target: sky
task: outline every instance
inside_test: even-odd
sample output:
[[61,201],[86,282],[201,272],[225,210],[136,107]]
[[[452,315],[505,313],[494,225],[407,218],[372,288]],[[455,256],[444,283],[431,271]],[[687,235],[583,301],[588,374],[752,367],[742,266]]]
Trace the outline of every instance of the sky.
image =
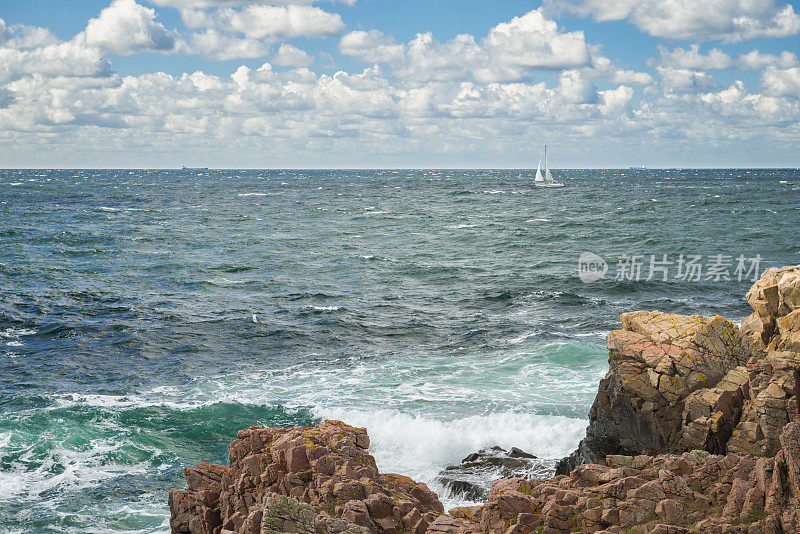
[[800,167],[800,0],[547,0],[543,2],[512,0],[80,0],[0,0],[0,167],[103,168],[206,167],[229,168],[535,168],[547,143],[552,167]]

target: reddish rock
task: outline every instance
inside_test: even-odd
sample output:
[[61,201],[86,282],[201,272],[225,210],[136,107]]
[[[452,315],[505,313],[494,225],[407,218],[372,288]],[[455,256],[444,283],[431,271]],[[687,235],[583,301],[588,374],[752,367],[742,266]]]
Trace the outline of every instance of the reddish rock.
[[[305,518],[305,529],[324,534],[369,532],[395,534],[401,531],[423,534],[432,522],[443,513],[443,507],[435,494],[422,484],[400,475],[378,473],[374,458],[366,450],[369,440],[365,429],[354,428],[337,421],[327,421],[321,426],[287,430],[252,427],[237,433],[238,439],[231,444],[228,466],[203,463],[185,470],[189,490],[170,492],[171,526],[174,533],[220,534],[223,530],[239,534],[271,531],[282,532],[281,528],[295,528],[300,512]],[[274,500],[274,496],[282,496],[283,500]],[[264,520],[273,526],[264,527]],[[314,520],[309,523],[309,512]]]

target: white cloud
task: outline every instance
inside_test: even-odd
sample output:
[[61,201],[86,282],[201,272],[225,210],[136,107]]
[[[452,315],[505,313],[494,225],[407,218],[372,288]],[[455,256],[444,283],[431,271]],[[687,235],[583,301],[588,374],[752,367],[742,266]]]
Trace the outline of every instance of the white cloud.
[[780,38],[800,33],[800,17],[790,4],[782,4],[776,0],[715,0],[711,2],[692,0],[624,0],[617,2],[609,2],[605,0],[547,0],[546,7],[554,12],[567,11],[580,16],[592,16],[598,21],[621,20],[626,19],[651,36],[685,39],[720,40],[726,42],[735,42],[763,38]]
[[112,74],[110,63],[97,48],[87,46],[82,43],[71,41],[28,50],[22,49],[0,48],[0,83],[17,79],[24,76],[53,77],[106,77]]
[[493,61],[510,68],[551,68],[558,69],[586,65],[590,59],[589,52],[582,30],[564,33],[560,32],[555,21],[545,18],[540,9],[531,11],[522,17],[516,17],[507,23],[502,23],[492,28],[482,44]]
[[658,67],[657,70],[661,77],[660,85],[667,90],[673,91],[696,92],[707,91],[715,87],[715,83],[712,77],[706,72],[688,69],[679,69],[662,67]]
[[0,19],[0,48],[33,48],[56,44],[58,40],[48,29],[44,28],[19,24],[9,26],[1,17]]
[[155,20],[155,11],[139,4],[132,0],[113,0],[109,7],[103,9],[97,18],[90,19],[85,30],[75,38],[83,41],[89,46],[95,46],[114,53],[125,55],[140,52],[150,51],[167,53],[179,51],[182,46],[179,36],[176,32],[167,30],[164,26]]
[[653,78],[649,73],[632,70],[620,69],[614,72],[611,80],[615,83],[633,85],[649,85],[654,82]]
[[204,31],[192,34],[191,39],[191,50],[216,60],[228,60],[233,59],[263,57],[269,53],[269,46],[262,41],[254,39],[234,37],[212,29]]
[[650,85],[654,82],[653,78],[649,73],[627,69],[622,69],[617,66],[607,57],[600,55],[593,55],[591,66],[582,70],[588,78],[595,79],[609,80],[615,83],[625,85]]
[[591,81],[583,77],[580,71],[574,70],[562,72],[559,78],[559,85],[558,87],[560,96],[564,101],[575,104],[595,104],[598,100],[598,96],[597,89]]
[[785,96],[800,99],[800,67],[796,67],[785,69],[781,69],[769,67],[762,73],[761,82],[766,88],[766,93],[771,96]]
[[304,51],[290,44],[283,43],[279,48],[277,52],[271,60],[273,64],[286,67],[307,67],[313,63],[313,59]]
[[[8,154],[53,154],[53,164],[78,160],[111,165],[141,164],[134,154],[147,152],[148,164],[180,164],[181,152],[202,149],[210,164],[223,165],[347,165],[439,164],[448,154],[456,164],[508,164],[510,155],[523,154],[531,142],[539,143],[544,131],[552,142],[571,147],[575,154],[601,154],[607,146],[638,149],[640,154],[686,154],[686,145],[726,146],[729,154],[742,154],[743,140],[780,140],[770,144],[789,162],[800,140],[800,66],[794,53],[766,54],[756,50],[732,59],[729,49],[700,51],[699,46],[662,50],[657,79],[603,56],[600,47],[586,43],[583,33],[561,31],[538,10],[492,28],[482,40],[465,34],[443,42],[426,32],[403,44],[376,30],[348,33],[338,44],[341,52],[374,65],[357,72],[315,73],[306,67],[313,59],[278,34],[306,31],[282,24],[266,33],[260,20],[250,35],[237,29],[236,17],[216,20],[187,37],[193,51],[215,58],[268,57],[270,44],[276,53],[258,69],[241,66],[229,76],[217,76],[199,71],[175,76],[159,72],[124,77],[114,73],[106,56],[111,38],[100,31],[91,43],[83,33],[70,42],[56,43],[44,33],[0,24],[0,151],[9,165],[15,162]],[[133,3],[137,17],[122,17],[125,21],[138,20],[126,34],[123,50],[154,50],[149,30],[161,31],[152,11]],[[761,69],[761,88],[754,92],[739,81],[719,89],[707,71],[731,62],[729,68]],[[212,9],[203,15],[214,18],[221,9]],[[536,69],[550,69],[538,80]],[[231,11],[243,14],[248,7]]]
[[737,66],[742,69],[759,70],[769,67],[783,68],[783,69],[800,66],[800,62],[795,54],[788,51],[784,51],[779,55],[768,54],[762,53],[758,50],[754,50],[737,58]]
[[734,63],[731,57],[717,48],[712,49],[706,54],[699,53],[699,45],[692,45],[689,49],[677,48],[670,50],[663,47],[659,47],[660,56],[661,56],[660,64],[668,68],[701,70],[720,69],[730,68]]
[[414,82],[474,79],[483,82],[519,81],[527,78],[531,69],[571,69],[588,65],[591,60],[588,46],[582,31],[560,32],[556,23],[544,17],[538,9],[491,28],[486,37],[479,42],[472,35],[461,34],[446,42],[437,41],[430,32],[421,33],[405,45],[397,44],[394,39],[377,30],[350,32],[341,39],[339,48],[342,53],[368,62],[387,63],[398,77]]
[[277,40],[285,38],[308,37],[323,37],[336,34],[343,30],[345,26],[340,14],[327,12],[317,7],[297,5],[282,6],[260,5],[248,5],[240,9],[227,7],[210,11],[200,10],[182,10],[181,15],[186,26],[195,29],[213,29],[224,32],[242,34],[249,38]]
[[748,121],[754,126],[759,125],[768,125],[774,127],[787,123],[796,123],[800,118],[800,106],[796,101],[792,102],[772,96],[750,93],[743,82],[737,80],[727,88],[715,93],[700,94],[700,100],[712,111],[718,114],[729,122],[735,121],[745,128]]
[[369,31],[355,30],[342,37],[339,44],[339,51],[344,54],[371,63],[390,63],[402,61],[405,54],[405,46],[397,43],[392,37],[384,34],[378,30],[374,29]]
[[634,95],[633,88],[622,85],[614,89],[598,92],[602,103],[598,107],[601,113],[605,116],[619,114],[627,110]]

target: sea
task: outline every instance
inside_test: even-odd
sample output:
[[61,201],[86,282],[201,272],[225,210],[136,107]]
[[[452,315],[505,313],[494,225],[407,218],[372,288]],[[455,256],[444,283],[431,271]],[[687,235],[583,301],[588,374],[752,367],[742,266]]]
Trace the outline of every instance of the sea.
[[737,321],[751,313],[743,295],[764,268],[800,263],[800,171],[783,169],[556,170],[564,188],[535,188],[528,170],[0,170],[0,533],[152,533],[169,532],[168,490],[186,488],[182,469],[202,461],[226,463],[228,447],[239,429],[255,425],[274,427],[308,426],[331,418],[367,428],[380,471],[402,473],[431,485],[448,507],[465,503],[437,483],[437,473],[485,446],[518,447],[551,464],[574,449],[584,433],[598,381],[607,371],[606,332],[620,327],[619,314],[641,308],[688,314],[721,315]]

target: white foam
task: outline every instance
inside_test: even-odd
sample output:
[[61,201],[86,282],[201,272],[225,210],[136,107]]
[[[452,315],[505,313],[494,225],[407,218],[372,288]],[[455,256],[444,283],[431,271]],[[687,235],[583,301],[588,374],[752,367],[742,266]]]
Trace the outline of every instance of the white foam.
[[381,472],[397,472],[426,483],[438,492],[447,508],[465,503],[449,498],[435,478],[446,466],[458,464],[467,455],[486,447],[497,445],[507,449],[515,446],[542,458],[559,459],[574,450],[585,431],[586,421],[559,416],[546,416],[512,411],[445,420],[422,415],[414,415],[394,410],[362,410],[351,408],[315,408],[315,415],[324,418],[341,420],[351,425],[367,427],[371,440],[370,452],[375,458]]
[[[91,440],[85,450],[71,448],[62,442],[55,442],[47,457],[43,459],[34,454],[35,445],[29,445],[17,461],[11,463],[11,467],[0,471],[0,500],[15,498],[31,498],[58,487],[60,494],[98,486],[104,481],[122,476],[137,474],[142,475],[147,474],[148,468],[147,464],[126,465],[106,462],[108,454],[120,449],[126,443],[126,437],[119,439],[99,439]],[[31,471],[28,466],[32,462],[40,465]]]
[[0,337],[5,338],[18,338],[22,336],[30,336],[36,334],[36,331],[32,329],[22,328],[14,328],[12,327],[0,332]]

